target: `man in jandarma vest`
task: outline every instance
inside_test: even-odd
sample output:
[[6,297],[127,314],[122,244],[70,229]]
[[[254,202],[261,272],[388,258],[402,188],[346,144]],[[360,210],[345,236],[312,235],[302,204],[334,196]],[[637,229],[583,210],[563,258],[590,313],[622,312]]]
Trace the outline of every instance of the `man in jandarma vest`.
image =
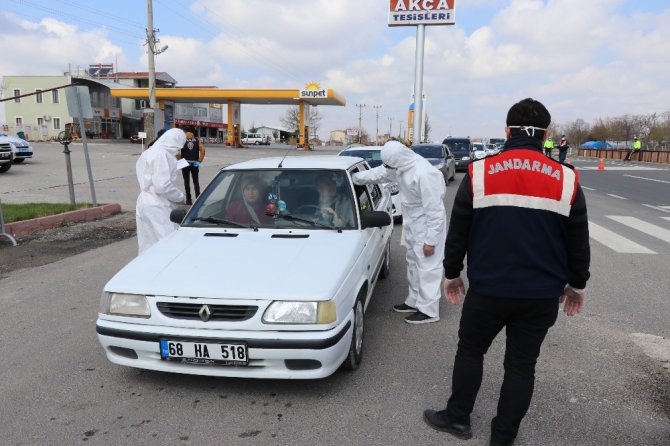
[[[579,313],[584,301],[586,284],[589,277],[590,252],[586,201],[574,169],[542,154],[551,118],[549,112],[540,102],[529,98],[514,104],[508,112],[505,129],[507,140],[501,153],[471,163],[455,197],[445,248],[444,268],[445,272],[444,293],[447,300],[456,306],[464,298],[459,330],[459,340],[453,369],[451,395],[444,410],[425,410],[423,420],[432,427],[464,439],[471,438],[470,418],[483,377],[483,358],[495,337],[504,327],[506,335],[504,374],[495,416],[491,422],[490,445],[510,445],[514,443],[521,423],[531,403],[535,378],[535,367],[544,338],[557,319],[559,303],[564,303],[564,313],[570,317]],[[468,291],[460,276],[467,253]]]

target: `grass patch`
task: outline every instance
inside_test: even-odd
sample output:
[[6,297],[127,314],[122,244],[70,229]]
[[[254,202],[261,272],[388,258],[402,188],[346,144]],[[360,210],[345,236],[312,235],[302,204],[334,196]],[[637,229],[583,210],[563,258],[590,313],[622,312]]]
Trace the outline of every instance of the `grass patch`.
[[74,205],[62,203],[26,203],[24,204],[2,204],[2,211],[5,223],[20,221],[46,216],[58,214],[78,209],[92,207],[91,203],[77,203]]

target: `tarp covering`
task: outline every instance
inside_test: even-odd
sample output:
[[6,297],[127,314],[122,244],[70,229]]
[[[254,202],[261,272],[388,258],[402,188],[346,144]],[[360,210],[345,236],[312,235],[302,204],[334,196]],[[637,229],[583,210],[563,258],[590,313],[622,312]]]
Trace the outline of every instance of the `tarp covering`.
[[584,143],[580,146],[584,149],[612,149],[613,147],[610,143],[602,141],[589,141]]

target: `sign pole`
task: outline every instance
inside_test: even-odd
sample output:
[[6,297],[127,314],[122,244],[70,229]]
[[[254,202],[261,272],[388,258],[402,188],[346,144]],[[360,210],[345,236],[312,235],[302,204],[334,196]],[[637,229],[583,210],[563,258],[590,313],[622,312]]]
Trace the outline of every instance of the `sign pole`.
[[[83,112],[80,95],[82,91],[76,87],[77,90],[76,97],[78,116],[77,116],[79,124],[80,130],[80,134],[82,138],[88,177],[91,193],[92,200],[92,204],[95,208],[97,206],[97,202],[91,167],[87,143],[87,138],[83,120]],[[87,92],[87,89],[83,90]]]
[[423,99],[422,95],[423,89],[424,48],[425,36],[425,25],[424,24],[417,25],[416,40],[415,70],[414,93],[413,134],[411,139],[413,144],[421,143],[422,139],[422,130],[423,126],[422,119]]

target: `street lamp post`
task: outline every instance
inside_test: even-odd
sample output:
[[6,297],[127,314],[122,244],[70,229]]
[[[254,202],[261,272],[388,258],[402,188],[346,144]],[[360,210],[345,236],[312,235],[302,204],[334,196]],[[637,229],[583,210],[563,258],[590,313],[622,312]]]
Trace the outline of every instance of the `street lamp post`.
[[154,34],[160,30],[153,28],[153,15],[152,0],[147,0],[147,42],[148,70],[149,108],[144,110],[144,127],[148,140],[154,140],[156,133],[156,113],[157,113],[155,69],[155,56],[163,52],[167,49],[167,44],[158,50],[157,45],[159,41]]

